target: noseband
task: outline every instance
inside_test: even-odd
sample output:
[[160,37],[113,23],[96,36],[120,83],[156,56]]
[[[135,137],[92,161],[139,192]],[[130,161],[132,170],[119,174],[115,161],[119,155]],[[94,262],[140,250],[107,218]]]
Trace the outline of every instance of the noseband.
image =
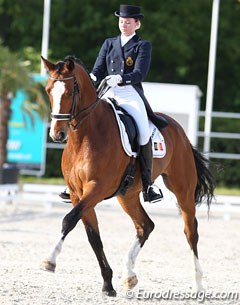
[[[51,113],[51,118],[57,120],[68,120],[68,123],[72,130],[73,130],[77,129],[79,125],[83,123],[87,118],[90,113],[95,109],[101,99],[97,98],[96,102],[76,114],[75,113],[78,99],[80,90],[79,87],[77,80],[74,74],[72,76],[64,78],[55,78],[51,76],[49,76],[50,79],[58,81],[65,81],[73,79],[74,80],[74,84],[73,99],[72,106],[69,114],[57,114]],[[73,126],[72,121],[78,119],[81,115],[85,115],[85,116]]]

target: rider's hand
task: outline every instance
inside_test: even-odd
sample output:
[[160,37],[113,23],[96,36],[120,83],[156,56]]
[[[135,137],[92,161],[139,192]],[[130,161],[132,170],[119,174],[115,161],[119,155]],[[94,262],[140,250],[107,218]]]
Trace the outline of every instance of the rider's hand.
[[122,82],[122,78],[121,75],[109,75],[106,77],[106,81],[107,85],[109,85],[111,87],[115,87]]
[[97,81],[97,77],[92,73],[90,73],[90,77],[94,83],[95,82]]

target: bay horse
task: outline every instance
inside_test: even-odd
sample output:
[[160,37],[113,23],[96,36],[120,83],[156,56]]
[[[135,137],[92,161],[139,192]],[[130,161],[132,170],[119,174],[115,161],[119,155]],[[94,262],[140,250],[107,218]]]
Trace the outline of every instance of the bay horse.
[[[68,56],[63,60],[55,64],[42,57],[45,67],[49,74],[46,90],[49,97],[52,117],[50,135],[54,142],[63,142],[67,140],[62,157],[62,173],[70,191],[70,196],[73,207],[69,213],[63,218],[61,236],[41,265],[42,269],[54,272],[56,267],[56,259],[61,250],[65,238],[81,219],[84,225],[90,243],[99,263],[103,280],[102,292],[109,296],[115,296],[116,292],[112,285],[112,270],[106,258],[100,236],[97,218],[94,208],[98,203],[114,194],[118,187],[125,170],[131,158],[124,151],[122,147],[118,128],[114,114],[108,102],[99,98],[95,87],[87,71],[79,60],[72,56]],[[184,232],[193,255],[194,271],[194,284],[197,291],[203,290],[202,281],[202,271],[199,263],[197,246],[198,240],[197,220],[195,214],[195,206],[205,198],[209,207],[214,195],[214,182],[213,177],[208,167],[208,161],[198,150],[191,145],[182,127],[171,117],[161,114],[169,123],[162,131],[165,140],[167,154],[161,159],[153,159],[153,176],[154,180],[161,174],[167,188],[175,194],[184,222]],[[134,271],[134,266],[137,256],[154,228],[154,223],[149,217],[141,204],[139,197],[142,185],[138,160],[136,160],[136,174],[132,185],[124,196],[119,194],[117,198],[124,211],[130,216],[136,229],[137,235],[130,249],[125,263],[123,280],[125,289],[132,289],[137,283],[137,277]]]

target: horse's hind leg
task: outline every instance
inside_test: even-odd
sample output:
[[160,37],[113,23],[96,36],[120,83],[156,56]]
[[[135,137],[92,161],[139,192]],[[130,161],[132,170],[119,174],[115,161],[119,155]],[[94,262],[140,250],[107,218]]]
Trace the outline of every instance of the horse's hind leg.
[[[183,221],[184,219],[184,232],[191,249],[193,255],[194,275],[194,290],[199,291],[204,290],[202,284],[202,280],[203,274],[199,263],[197,246],[198,240],[198,224],[197,220],[195,216],[196,211],[195,204],[195,183],[194,179],[188,179],[186,177],[180,181],[177,178],[177,176],[173,177],[169,177],[165,176],[164,181],[166,185],[171,191],[175,193],[179,205],[181,210]],[[175,181],[179,181],[178,183]]]
[[198,255],[197,245],[198,241],[198,232],[197,227],[198,229],[198,224],[197,220],[195,216],[195,211],[193,215],[192,212],[188,210],[181,209],[182,211],[182,215],[184,222],[184,232],[188,241],[189,244],[192,251],[193,258],[194,274],[194,285],[193,289],[197,291],[203,291],[204,289],[202,283],[202,281],[203,273],[199,262]]
[[100,237],[99,232],[96,214],[93,208],[83,215],[82,219],[83,223],[84,223],[89,242],[91,244],[93,251],[94,251],[99,263],[99,265],[101,269],[101,273],[104,281],[102,291],[108,296],[116,296],[116,292],[113,287],[112,284],[112,275],[113,273],[111,268],[109,265],[104,253],[103,249],[103,245]]
[[125,211],[131,218],[134,224],[137,231],[137,235],[124,261],[123,280],[125,290],[126,289],[131,289],[135,287],[138,281],[135,272],[133,271],[135,264],[136,259],[139,253],[145,242],[154,228],[154,224],[148,216],[141,204],[139,198],[139,194],[137,193],[132,194],[130,193],[123,197],[118,197],[118,200]]

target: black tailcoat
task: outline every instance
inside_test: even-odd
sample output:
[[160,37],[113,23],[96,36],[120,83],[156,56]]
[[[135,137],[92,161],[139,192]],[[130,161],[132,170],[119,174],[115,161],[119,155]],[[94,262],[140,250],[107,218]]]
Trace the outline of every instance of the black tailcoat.
[[143,100],[150,120],[160,129],[166,126],[167,122],[162,118],[159,117],[154,114],[143,92],[142,82],[146,77],[150,67],[152,46],[149,42],[141,38],[137,35],[134,35],[122,48],[121,43],[120,35],[116,37],[106,39],[101,48],[92,71],[92,72],[96,77],[98,82],[108,75],[116,75],[118,74],[122,76],[122,81],[121,85],[132,85],[136,90]]

